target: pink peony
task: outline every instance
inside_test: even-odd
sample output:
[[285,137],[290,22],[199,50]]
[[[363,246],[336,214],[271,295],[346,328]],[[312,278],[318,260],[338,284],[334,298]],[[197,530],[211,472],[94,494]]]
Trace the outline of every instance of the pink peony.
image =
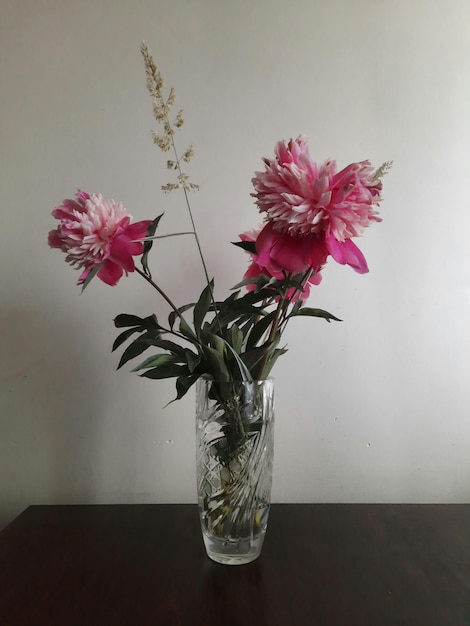
[[[280,279],[284,278],[286,274],[296,274],[303,273],[313,267],[314,272],[304,287],[304,291],[300,292],[293,289],[288,292],[288,297],[295,301],[299,298],[303,300],[308,299],[311,284],[318,285],[321,281],[320,269],[326,260],[327,254],[325,249],[320,253],[320,247],[314,248],[318,253],[317,259],[312,259],[311,253],[312,249],[312,242],[310,237],[295,237],[275,231],[269,223],[260,230],[244,233],[240,235],[242,241],[256,242],[256,253],[250,254],[252,261],[243,279],[256,277],[262,274]],[[247,290],[253,290],[255,285],[248,285]]]
[[135,240],[145,237],[151,219],[133,223],[122,204],[106,199],[100,194],[91,194],[78,190],[75,199],[67,199],[51,213],[60,222],[56,230],[49,231],[48,244],[53,248],[58,248],[66,253],[66,262],[78,269],[84,269],[77,282],[82,285],[95,265],[102,264],[97,275],[104,283],[115,286],[124,273],[133,272],[135,268],[133,257],[143,253],[143,243]]
[[266,214],[266,218],[274,230],[299,242],[302,237],[307,237],[312,245],[311,256],[315,258],[325,249],[338,263],[347,264],[360,273],[368,272],[366,260],[351,238],[359,236],[370,223],[381,220],[375,208],[381,201],[381,182],[374,177],[374,171],[369,161],[355,162],[337,173],[335,161],[326,161],[321,167],[310,157],[306,140],[300,137],[287,143],[280,142],[275,146],[275,159],[265,159],[265,172],[257,172],[252,181],[256,193],[252,193],[261,212]]

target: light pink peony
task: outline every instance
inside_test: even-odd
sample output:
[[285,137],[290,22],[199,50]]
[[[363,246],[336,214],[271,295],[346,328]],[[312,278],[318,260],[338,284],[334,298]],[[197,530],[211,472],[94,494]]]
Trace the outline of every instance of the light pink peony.
[[369,161],[355,162],[337,173],[335,161],[327,161],[320,166],[310,157],[306,140],[301,137],[287,142],[280,142],[275,146],[275,159],[265,159],[265,172],[257,172],[252,180],[255,190],[253,194],[260,212],[265,213],[267,222],[271,224],[273,229],[297,241],[306,236],[312,244],[311,256],[316,259],[324,248],[338,263],[347,264],[360,273],[368,272],[366,260],[351,238],[361,235],[364,229],[373,222],[381,220],[375,208],[381,201],[381,181],[374,178],[374,170]]
[[97,275],[104,283],[115,286],[124,273],[133,272],[135,268],[133,257],[143,253],[143,243],[135,240],[145,237],[151,219],[133,223],[122,204],[106,199],[100,194],[91,194],[78,190],[75,200],[67,199],[51,213],[60,221],[58,228],[49,232],[48,242],[51,247],[61,249],[66,255],[66,262],[78,269],[84,269],[77,282],[82,285],[95,265],[102,264]]

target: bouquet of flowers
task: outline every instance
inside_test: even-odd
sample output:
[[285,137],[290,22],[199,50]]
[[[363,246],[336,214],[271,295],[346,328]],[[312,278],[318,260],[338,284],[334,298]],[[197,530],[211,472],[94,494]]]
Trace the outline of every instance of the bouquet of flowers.
[[[81,271],[78,281],[83,290],[95,276],[113,287],[124,276],[136,271],[169,305],[169,315],[164,321],[152,313],[145,318],[130,314],[118,314],[113,323],[120,331],[113,345],[113,351],[128,343],[121,356],[118,368],[149,350],[151,354],[134,368],[141,376],[152,379],[176,378],[176,399],[182,398],[196,381],[212,381],[209,392],[210,408],[199,399],[202,412],[219,421],[218,428],[200,428],[210,440],[211,454],[200,450],[200,506],[204,532],[211,537],[208,553],[225,563],[213,543],[217,538],[236,543],[236,552],[240,553],[240,534],[251,543],[263,536],[266,525],[266,485],[258,468],[249,479],[245,467],[254,456],[256,468],[266,453],[266,438],[272,437],[272,428],[266,426],[261,417],[264,408],[272,406],[272,395],[261,392],[257,382],[268,378],[276,361],[287,350],[280,342],[287,323],[296,316],[320,317],[328,322],[339,319],[327,311],[305,305],[312,285],[320,284],[323,269],[330,258],[361,273],[368,272],[366,260],[354,241],[370,224],[381,221],[377,209],[381,201],[382,177],[390,167],[390,161],[375,170],[367,159],[338,170],[335,161],[327,160],[321,165],[312,160],[305,137],[277,142],[273,157],[264,159],[264,170],[254,173],[252,197],[264,219],[260,228],[241,234],[236,244],[248,255],[248,266],[241,280],[225,300],[216,300],[214,293],[214,280],[208,274],[188,195],[197,188],[184,169],[193,156],[192,145],[180,156],[174,138],[185,122],[181,111],[174,112],[175,94],[173,87],[166,92],[163,79],[146,45],[142,44],[148,88],[158,129],[152,132],[154,143],[165,153],[171,153],[166,166],[174,175],[174,180],[162,187],[165,192],[182,189],[191,225],[190,232],[158,235],[162,214],[151,220],[133,222],[122,204],[104,198],[101,194],[78,191],[74,199],[67,199],[52,212],[60,224],[49,233],[49,245],[64,252],[68,263]],[[177,306],[152,275],[148,261],[150,249],[159,238],[190,233],[194,237],[205,277],[205,284],[197,301]],[[135,264],[134,257],[140,257],[140,267]]]
[[[302,137],[277,143],[274,158],[264,158],[264,171],[256,172],[252,182],[255,190],[252,195],[264,220],[262,227],[241,235],[237,243],[249,256],[249,265],[242,280],[224,301],[214,299],[214,281],[209,278],[189,200],[189,192],[197,189],[183,169],[193,156],[192,145],[180,157],[176,149],[175,134],[185,124],[182,111],[172,114],[176,96],[172,87],[165,96],[163,79],[146,45],[142,44],[147,80],[147,87],[152,99],[154,116],[161,129],[153,132],[154,143],[164,152],[172,152],[172,158],[167,160],[167,168],[176,173],[175,181],[163,186],[165,192],[182,189],[205,276],[206,283],[197,302],[177,306],[153,278],[147,262],[162,217],[133,223],[122,203],[107,200],[100,194],[78,191],[74,199],[67,199],[51,213],[60,223],[49,235],[49,245],[65,252],[67,263],[83,271],[77,281],[84,289],[95,276],[109,285],[116,285],[122,276],[135,271],[165,299],[171,309],[166,324],[152,314],[144,318],[129,314],[118,315],[114,321],[117,328],[124,329],[114,341],[113,351],[132,338],[120,359],[119,367],[150,349],[158,349],[135,368],[142,376],[153,379],[176,378],[177,400],[201,377],[222,381],[240,380],[247,381],[267,378],[277,358],[287,350],[279,344],[289,319],[298,316],[320,317],[329,322],[338,318],[324,310],[305,306],[312,285],[320,284],[322,270],[330,257],[340,264],[347,264],[360,274],[368,271],[366,259],[353,241],[373,222],[382,221],[376,210],[381,200],[382,177],[391,165],[388,161],[375,170],[368,161],[354,162],[338,172],[335,161],[328,160],[320,166],[311,158],[306,140]],[[135,265],[133,257],[140,257],[141,268]]]

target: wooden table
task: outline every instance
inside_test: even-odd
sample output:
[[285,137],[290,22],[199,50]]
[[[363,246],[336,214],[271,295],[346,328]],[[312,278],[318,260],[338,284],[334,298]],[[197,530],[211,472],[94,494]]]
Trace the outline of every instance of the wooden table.
[[272,505],[268,532],[261,557],[250,565],[222,566],[205,557],[196,505],[131,505],[31,506],[0,533],[0,626],[98,626],[190,626],[390,626],[470,626],[470,505]]

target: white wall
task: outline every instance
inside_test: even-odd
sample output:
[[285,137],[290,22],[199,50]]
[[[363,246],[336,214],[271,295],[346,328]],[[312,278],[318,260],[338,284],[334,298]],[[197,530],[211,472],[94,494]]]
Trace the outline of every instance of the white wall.
[[[136,219],[150,218],[164,210],[166,232],[189,227],[182,197],[161,194],[160,185],[168,181],[162,154],[153,146],[148,131],[154,126],[138,46],[146,39],[169,83],[173,84],[187,120],[180,143],[194,142],[197,153],[190,171],[202,190],[191,198],[208,263],[216,278],[217,294],[223,297],[246,269],[244,253],[228,244],[242,231],[255,227],[260,220],[250,195],[250,179],[279,139],[307,135],[315,159],[336,158],[340,166],[368,157],[376,165],[393,158],[395,167],[384,180],[383,224],[373,226],[359,243],[372,269],[365,277],[331,263],[308,304],[325,308],[345,320],[331,326],[320,320],[295,320],[286,335],[290,351],[276,366],[277,410],[274,500],[317,502],[463,502],[470,495],[470,431],[469,422],[470,310],[469,202],[470,124],[469,119],[470,5],[467,0],[226,0],[0,0],[0,174],[2,205],[0,260],[1,316],[0,413],[0,524],[33,503],[195,502],[193,394],[163,410],[173,395],[173,383],[144,381],[128,371],[115,371],[118,357],[109,350],[116,333],[111,320],[118,312],[163,313],[167,311],[138,276],[132,276],[113,289],[95,280],[83,296],[75,285],[78,274],[64,263],[61,253],[46,246],[47,231],[56,226],[49,212],[78,187],[122,200]],[[154,273],[179,303],[192,300],[204,285],[195,249],[189,239],[166,240],[153,258]]]

